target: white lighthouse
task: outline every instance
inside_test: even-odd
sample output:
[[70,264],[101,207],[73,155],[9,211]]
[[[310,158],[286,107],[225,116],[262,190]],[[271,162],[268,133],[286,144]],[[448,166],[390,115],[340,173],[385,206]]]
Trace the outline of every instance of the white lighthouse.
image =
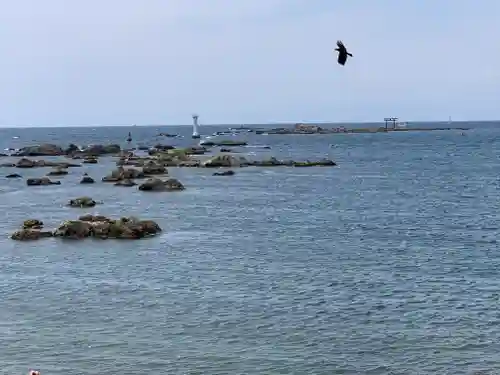
[[193,116],[192,114],[193,122],[193,129],[192,138],[195,139],[200,138],[198,120],[199,115],[194,114]]

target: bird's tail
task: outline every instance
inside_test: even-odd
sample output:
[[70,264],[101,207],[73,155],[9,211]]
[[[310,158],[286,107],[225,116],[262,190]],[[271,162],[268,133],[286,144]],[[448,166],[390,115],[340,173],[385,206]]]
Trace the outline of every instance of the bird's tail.
[[353,55],[351,53],[347,53],[348,56],[352,57]]

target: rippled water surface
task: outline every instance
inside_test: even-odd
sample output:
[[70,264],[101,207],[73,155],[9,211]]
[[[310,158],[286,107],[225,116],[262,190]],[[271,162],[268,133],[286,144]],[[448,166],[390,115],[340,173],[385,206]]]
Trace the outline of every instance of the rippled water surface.
[[[113,166],[114,160],[102,158],[101,163],[71,170],[59,186],[26,188],[24,180],[0,179],[1,240],[0,261],[0,366],[5,374],[23,374],[30,367],[41,368],[43,375],[94,374],[176,374],[441,374],[500,374],[500,280],[499,221],[500,129],[478,126],[462,135],[460,131],[357,135],[264,136],[244,135],[252,145],[270,145],[272,149],[248,148],[240,151],[306,159],[329,157],[339,162],[338,168],[241,168],[233,177],[212,177],[211,171],[171,168],[169,173],[187,186],[184,192],[151,194],[99,183],[89,187],[77,184],[83,171],[100,180]],[[50,227],[84,212],[96,212],[108,215],[133,215],[157,220],[165,231],[156,238],[132,242],[111,240],[70,242],[48,239],[33,243],[15,243],[7,237],[27,217],[40,218]],[[2,148],[51,141],[62,144],[122,141],[130,129],[65,129],[0,129]],[[105,203],[94,210],[81,210],[64,207],[68,199],[87,194]],[[130,128],[136,141],[154,145],[157,128]],[[44,175],[47,169],[20,170],[24,177]],[[160,139],[163,143],[184,144],[192,142],[188,139]],[[189,134],[189,128],[159,130]],[[14,172],[3,167],[2,175]]]

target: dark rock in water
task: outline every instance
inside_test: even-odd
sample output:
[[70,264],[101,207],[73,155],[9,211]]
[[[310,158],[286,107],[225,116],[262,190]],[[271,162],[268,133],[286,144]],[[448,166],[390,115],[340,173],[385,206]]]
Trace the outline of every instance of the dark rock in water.
[[71,155],[75,153],[79,152],[79,148],[78,146],[74,144],[70,144],[64,151],[65,154],[67,155]]
[[117,239],[138,239],[158,234],[162,231],[158,224],[151,220],[140,220],[136,218],[122,218],[118,220],[114,220],[103,217],[89,215],[78,220],[66,221],[58,228],[53,233],[55,237],[60,237],[70,239],[81,239],[89,237],[94,237],[104,239],[112,238]]
[[89,197],[78,197],[80,198],[72,199],[69,201],[68,206],[72,207],[85,208],[93,207],[98,203]]
[[59,181],[52,181],[47,177],[43,177],[41,178],[28,178],[26,181],[28,186],[38,186],[55,185],[59,185],[62,183]]
[[304,167],[323,166],[334,166],[338,165],[333,161],[328,159],[322,159],[324,160],[315,161],[293,162],[293,166],[296,167]]
[[22,176],[18,174],[14,173],[12,174],[10,174],[5,177],[7,178],[21,178]]
[[19,168],[31,168],[35,167],[36,164],[35,161],[29,159],[23,158],[16,163],[16,167]]
[[235,174],[235,172],[231,170],[227,170],[227,171],[218,172],[214,172],[213,175],[214,176],[231,176]]
[[115,183],[114,185],[116,186],[131,187],[137,185],[133,180],[129,179],[123,179],[125,180],[120,180]]
[[110,174],[102,178],[102,181],[107,182],[117,182],[121,180],[127,179],[146,178],[145,174],[141,171],[133,168],[126,169],[120,166]]
[[30,146],[21,148],[19,151],[15,152],[12,156],[59,156],[65,154],[64,150],[60,147],[56,145],[52,144],[40,144],[42,145]]
[[88,155],[94,155],[96,156],[110,154],[116,154],[120,153],[121,149],[120,145],[114,144],[110,144],[112,145],[92,145],[83,150],[82,153]]
[[0,153],[0,157],[8,157],[9,155],[4,153]]
[[69,172],[65,169],[60,167],[56,167],[55,169],[47,173],[48,176],[61,176],[69,174],[67,173]]
[[162,165],[156,164],[155,162],[151,161],[150,161],[142,167],[142,172],[146,175],[153,175],[164,174],[168,173],[166,168]]
[[239,167],[248,165],[249,163],[243,156],[225,155],[218,155],[209,159],[203,163],[203,166],[209,168],[215,168],[224,167],[228,168],[233,167]]
[[244,141],[228,140],[223,140],[219,141],[205,141],[203,142],[203,146],[209,146],[207,147],[214,146],[246,146],[247,144],[248,143]]
[[228,148],[221,148],[220,151],[222,153],[228,153],[232,152],[232,150]]
[[28,219],[23,222],[23,229],[40,229],[42,228],[44,224],[43,221],[36,219]]
[[170,145],[166,145],[158,144],[148,150],[148,152],[149,155],[154,155],[160,152],[164,152],[166,151],[175,149],[175,147]]
[[175,149],[175,147],[170,145],[166,145],[158,144],[153,147],[156,149],[161,151],[165,151],[168,150]]
[[78,164],[73,164],[65,162],[54,162],[42,160],[33,160],[25,158],[21,158],[15,165],[15,167],[19,168],[23,168],[46,167],[55,167],[64,168],[75,167],[79,167],[82,165]]
[[181,182],[176,179],[169,179],[165,181],[155,178],[151,178],[146,181],[140,185],[138,189],[142,191],[180,191],[185,189]]
[[102,215],[98,215],[86,214],[79,217],[78,220],[82,221],[91,222],[99,222],[106,221],[110,222],[114,221]]
[[82,177],[81,181],[79,182],[82,184],[90,184],[95,183],[94,179],[90,177],[86,172]]
[[280,166],[299,167],[305,167],[328,166],[335,166],[337,165],[334,161],[327,159],[316,161],[300,161],[302,162],[290,160],[282,161],[284,160],[279,160],[273,157],[269,158],[270,159],[259,161],[254,161],[250,163],[251,166],[266,167]]
[[52,237],[53,233],[50,231],[42,231],[38,229],[34,229],[28,228],[27,229],[23,229],[15,231],[11,236],[11,239],[18,241],[26,241],[39,240],[37,239]]
[[83,163],[88,164],[97,164],[98,162],[98,161],[97,157],[93,156],[89,156],[84,158]]

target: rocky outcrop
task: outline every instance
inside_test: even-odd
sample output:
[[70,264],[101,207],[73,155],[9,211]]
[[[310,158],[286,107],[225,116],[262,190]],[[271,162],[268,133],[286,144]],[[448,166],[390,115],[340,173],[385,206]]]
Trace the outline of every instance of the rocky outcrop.
[[74,144],[70,144],[64,151],[64,154],[67,155],[72,155],[79,152],[80,150],[78,146]]
[[67,175],[68,173],[68,172],[65,168],[59,167],[57,167],[50,171],[47,173],[47,176],[60,176]]
[[40,229],[42,228],[44,224],[43,221],[36,219],[28,219],[23,222],[23,229]]
[[211,147],[212,146],[246,146],[247,144],[248,143],[244,141],[228,140],[221,140],[219,141],[205,141],[203,142],[203,146]]
[[55,185],[59,185],[62,183],[59,181],[52,181],[47,177],[43,177],[39,178],[28,178],[26,181],[27,185],[30,186],[40,186]]
[[19,151],[15,152],[12,156],[59,156],[65,154],[64,150],[60,147],[56,145],[52,144],[43,144],[39,145],[31,146],[21,148]]
[[92,237],[103,239],[113,238],[116,239],[139,239],[152,236],[159,234],[162,230],[156,222],[151,220],[142,220],[132,217],[126,217],[119,219],[112,219],[99,215],[83,215],[77,220],[71,220],[63,222],[58,228],[53,231],[46,231],[42,230],[43,224],[40,220],[28,220],[23,223],[23,227],[12,234],[11,239],[18,241],[27,241],[50,237],[54,237],[66,239],[82,239]]
[[243,156],[227,155],[217,155],[205,161],[202,165],[203,167],[212,168],[217,168],[224,167],[228,168],[233,167],[240,167],[249,165],[249,162]]
[[42,231],[44,225],[42,221],[37,219],[28,219],[23,222],[22,228],[16,231],[11,235],[11,239],[18,241],[30,241],[39,239],[43,238],[52,237],[52,231]]
[[153,161],[149,161],[142,167],[142,171],[144,175],[155,175],[166,174],[168,173],[166,168],[162,165],[158,164]]
[[231,176],[235,174],[235,172],[231,170],[225,170],[227,171],[215,172],[214,171],[213,176]]
[[39,240],[37,239],[52,237],[53,233],[50,231],[45,231],[38,229],[21,229],[16,231],[11,235],[11,239],[18,241],[26,241]]
[[126,169],[122,167],[118,167],[117,169],[113,171],[108,175],[102,178],[102,181],[107,182],[117,182],[121,180],[128,179],[135,179],[146,178],[145,174],[141,171],[137,169],[132,168]]
[[56,162],[41,160],[35,160],[24,158],[23,158],[19,160],[18,161],[14,166],[18,168],[24,168],[47,167],[55,167],[64,168],[75,167],[79,167],[82,165],[78,164],[74,164],[65,162]]
[[102,239],[114,238],[115,239],[138,239],[155,235],[162,231],[158,224],[151,220],[141,220],[132,217],[115,220],[101,216],[85,215],[76,220],[67,221],[61,224],[53,233],[54,237],[58,237],[70,239],[81,239],[90,237],[94,237]]
[[333,161],[328,159],[324,159],[316,161],[296,161],[290,160],[282,161],[284,160],[279,160],[273,157],[269,158],[270,159],[259,161],[254,161],[249,164],[255,166],[264,167],[279,166],[302,167],[328,166],[336,166],[337,164]]
[[75,199],[71,199],[68,204],[68,206],[72,207],[83,208],[88,208],[93,207],[98,203],[89,197],[80,197]]
[[86,173],[84,173],[80,182],[80,184],[90,184],[95,183],[94,179],[91,177]]
[[182,183],[176,179],[169,179],[165,181],[155,178],[151,178],[146,181],[140,185],[138,189],[142,191],[181,191],[185,189]]
[[82,151],[81,152],[82,154],[89,155],[98,156],[102,155],[117,154],[121,152],[121,148],[120,145],[114,144],[110,144],[112,145],[90,145]]
[[158,153],[159,152],[164,152],[166,151],[175,149],[175,147],[170,145],[166,145],[158,144],[152,147],[153,148],[148,149],[148,154],[150,155],[154,155]]

